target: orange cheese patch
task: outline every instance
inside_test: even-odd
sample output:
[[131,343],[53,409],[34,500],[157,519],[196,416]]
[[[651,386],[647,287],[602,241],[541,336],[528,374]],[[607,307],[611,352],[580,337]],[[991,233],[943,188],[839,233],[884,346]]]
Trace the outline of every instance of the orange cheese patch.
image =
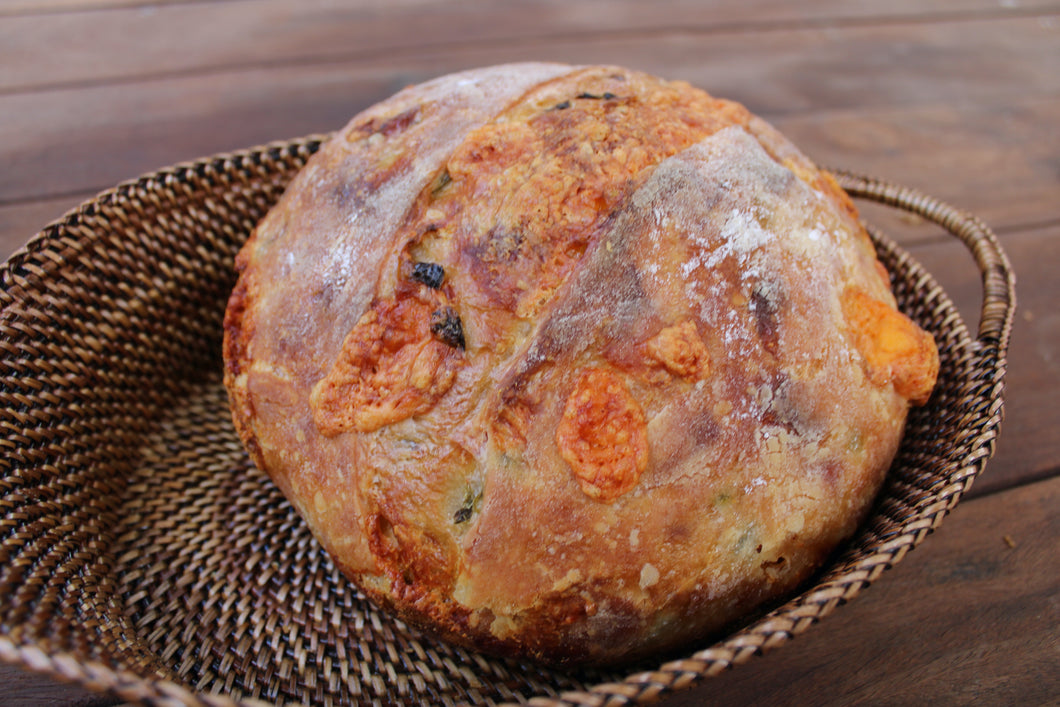
[[882,386],[892,382],[896,392],[918,406],[926,403],[936,382],[940,364],[937,348],[933,337],[896,309],[872,297],[860,288],[848,287],[843,294],[842,303],[844,315],[851,330],[855,345],[864,358],[867,374],[872,383]]
[[642,410],[622,380],[607,369],[589,369],[581,374],[567,400],[563,415],[557,430],[556,441],[562,457],[570,466],[584,493],[596,500],[610,502],[634,488],[648,463],[647,427]]
[[699,335],[695,323],[690,320],[685,320],[677,324],[663,329],[647,343],[647,352],[650,358],[660,364],[674,375],[691,380],[701,380],[706,378],[710,371],[710,358],[705,345]]

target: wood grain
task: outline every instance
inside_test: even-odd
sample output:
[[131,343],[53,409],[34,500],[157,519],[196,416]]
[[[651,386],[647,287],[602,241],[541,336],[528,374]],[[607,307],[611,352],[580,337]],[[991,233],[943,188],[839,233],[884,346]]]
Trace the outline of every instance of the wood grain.
[[32,15],[36,16],[64,12],[81,12],[105,10],[111,10],[117,8],[148,8],[156,6],[183,3],[201,2],[201,0],[0,0],[0,15]]
[[[902,28],[855,27],[832,35],[824,30],[774,31],[750,45],[747,36],[716,36],[702,46],[686,34],[537,45],[533,48],[467,49],[421,59],[265,68],[0,96],[0,161],[10,167],[0,173],[0,203],[103,189],[118,181],[180,160],[340,127],[359,110],[406,85],[447,71],[503,61],[546,58],[577,62],[612,61],[691,81],[719,95],[734,98],[775,122],[818,161],[863,169],[879,159],[897,164],[883,175],[901,180],[910,157],[917,172],[942,148],[948,159],[929,164],[937,173],[952,160],[961,158],[959,183],[977,176],[992,193],[999,184],[1036,187],[1032,177],[1043,173],[1054,189],[1057,132],[1051,128],[1060,112],[1060,72],[1020,69],[1025,66],[1049,66],[1058,53],[1060,29],[1042,30],[1034,17],[1000,21],[1002,33],[990,23],[962,22],[931,28],[943,36],[925,39],[918,53],[936,57],[928,75],[949,70],[950,62],[970,67],[969,75],[997,77],[974,88],[954,80],[941,84],[916,80],[917,72],[893,68],[900,55],[894,48]],[[1031,47],[1019,61],[976,59],[990,43],[1002,55],[996,36],[1015,46]],[[1019,207],[1024,219],[1047,219],[1047,205],[1027,199]],[[850,74],[822,80],[822,66],[839,64],[844,56],[852,56]],[[910,181],[924,187],[953,183],[948,179]],[[1000,224],[1008,221],[989,211],[982,216]],[[756,60],[733,62],[729,58],[751,53]],[[70,110],[77,111],[77,130],[71,130]],[[933,142],[933,151],[922,150],[924,142]],[[999,203],[1010,204],[1009,193]]]
[[[876,176],[925,191],[964,210],[973,211],[998,230],[1055,223],[1060,215],[1056,207],[1060,186],[1060,132],[1051,127],[1060,124],[1060,96],[1007,101],[1002,105],[962,106],[949,103],[921,105],[909,108],[883,108],[871,111],[844,111],[823,116],[785,117],[775,123],[819,163],[846,169],[871,172]],[[904,227],[896,230],[892,220],[887,227],[909,235],[918,233]],[[906,226],[915,223],[905,218]]]
[[[506,3],[460,0],[0,0],[0,254],[6,256],[44,225],[102,189],[182,160],[337,128],[357,111],[410,83],[463,68],[517,60],[618,63],[693,83],[744,103],[770,120],[817,161],[914,186],[985,219],[997,231],[1017,273],[1019,307],[1009,359],[1006,417],[995,459],[939,531],[863,594],[794,642],[663,703],[668,707],[698,704],[958,705],[1060,704],[1060,573],[1055,566],[1060,544],[1060,405],[1060,287],[1055,276],[1060,249],[1060,0],[890,0],[810,0],[794,3],[777,0],[526,0]],[[864,216],[897,240],[939,280],[971,325],[976,321],[981,294],[977,274],[962,246],[928,222],[868,205]],[[108,705],[115,701],[0,664],[4,705]]]
[[[278,139],[325,131],[344,123],[354,109],[342,98],[330,100],[333,77],[318,77],[321,97],[308,104],[283,103],[268,112],[268,120],[255,120],[263,108],[240,91],[240,86],[218,81],[210,92],[195,82],[127,95],[94,98],[110,106],[95,125],[82,125],[76,134],[62,128],[69,94],[35,101],[36,121],[18,116],[0,124],[0,160],[10,168],[0,172],[0,247],[5,255],[50,221],[102,189],[145,172],[180,161]],[[1060,97],[1013,102],[1000,109],[962,111],[948,104],[920,106],[907,110],[840,111],[776,118],[775,124],[821,164],[868,173],[923,190],[962,209],[973,211],[998,231],[1049,226],[1060,221],[1057,205],[1060,181]],[[891,210],[865,205],[867,219],[904,245],[939,238],[938,227]],[[387,93],[386,81],[362,84],[364,94]],[[23,140],[9,124],[20,123],[28,128]],[[315,90],[308,81],[299,85],[305,94]],[[172,102],[180,111],[166,109]]]
[[[963,0],[924,3],[909,0],[881,3],[831,1],[808,3],[673,0],[645,3],[634,0],[569,2],[562,0],[533,0],[516,3],[498,3],[481,0],[336,3],[328,0],[188,3],[138,3],[124,10],[112,3],[95,3],[108,11],[86,12],[94,3],[35,3],[9,2],[0,5],[0,53],[0,91],[193,73],[233,67],[277,66],[311,62],[401,58],[407,60],[469,47],[493,47],[511,51],[514,45],[539,51],[554,42],[598,41],[609,36],[680,34],[711,36],[783,29],[895,23],[907,30],[922,22],[955,25],[954,20],[1017,17],[1060,11],[1060,3],[1039,1],[1030,6]],[[82,12],[57,13],[64,5]],[[989,59],[991,41],[983,52]]]
[[57,682],[45,676],[14,669],[10,666],[0,664],[0,680],[4,686],[4,694],[3,703],[9,707],[104,707],[121,703],[117,699],[97,694],[80,686]]
[[89,197],[88,193],[81,195],[23,202],[19,202],[6,206],[0,206],[0,258],[6,259],[18,248],[24,245],[27,240],[41,230],[49,223],[57,219]]

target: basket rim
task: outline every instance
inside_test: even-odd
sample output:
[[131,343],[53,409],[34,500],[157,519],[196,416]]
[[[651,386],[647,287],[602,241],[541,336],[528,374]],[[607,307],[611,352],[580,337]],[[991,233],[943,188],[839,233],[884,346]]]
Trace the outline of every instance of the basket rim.
[[[831,173],[850,195],[919,215],[960,239],[972,254],[982,277],[983,299],[972,352],[984,372],[980,396],[989,419],[957,481],[936,492],[880,551],[859,561],[844,574],[845,582],[833,581],[815,585],[736,632],[687,657],[670,660],[652,671],[633,673],[620,682],[596,684],[585,691],[560,694],[560,698],[533,697],[531,705],[562,707],[590,704],[642,704],[660,696],[684,690],[768,650],[784,645],[854,597],[923,541],[957,503],[991,458],[1003,417],[1003,395],[1006,360],[1016,304],[1014,272],[995,234],[977,217],[911,188],[837,169]],[[65,229],[93,215],[101,204],[118,202],[162,186],[177,187],[193,176],[223,188],[239,169],[266,173],[279,155],[313,154],[329,135],[311,135],[179,163],[115,185],[80,204],[43,228],[0,266],[0,311],[32,292],[34,284],[47,279],[48,271],[31,263],[36,254],[60,240]],[[268,704],[259,700],[200,693],[173,681],[136,674],[63,651],[49,652],[48,646],[19,639],[19,633],[0,626],[0,660],[100,693],[109,693],[134,702],[164,702],[227,707]],[[76,244],[64,243],[64,249],[76,256]]]

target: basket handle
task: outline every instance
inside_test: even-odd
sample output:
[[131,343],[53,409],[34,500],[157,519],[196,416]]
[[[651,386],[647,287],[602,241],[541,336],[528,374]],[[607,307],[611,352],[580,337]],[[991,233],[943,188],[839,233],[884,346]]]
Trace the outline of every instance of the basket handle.
[[913,213],[941,226],[964,243],[976,261],[982,277],[983,294],[977,338],[980,345],[994,347],[1003,354],[1007,349],[1013,323],[1015,304],[1015,277],[1008,259],[991,229],[980,219],[916,190],[877,179],[840,170],[832,172],[840,185],[853,196],[867,199]]

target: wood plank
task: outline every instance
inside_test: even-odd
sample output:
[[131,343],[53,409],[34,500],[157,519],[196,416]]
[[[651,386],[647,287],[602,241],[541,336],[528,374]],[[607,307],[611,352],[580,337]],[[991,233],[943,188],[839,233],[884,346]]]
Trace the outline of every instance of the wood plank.
[[[1004,35],[990,24],[960,23],[967,55],[923,37],[901,46],[918,57],[904,64],[894,48],[901,32],[894,28],[776,31],[750,41],[746,35],[718,36],[704,46],[693,35],[675,34],[657,37],[469,49],[431,57],[260,69],[33,93],[0,96],[0,158],[9,168],[0,173],[0,203],[101,189],[147,170],[210,153],[338,127],[360,109],[407,84],[445,72],[479,65],[544,56],[574,62],[614,61],[689,81],[740,101],[781,125],[815,158],[865,170],[893,165],[884,175],[898,179],[928,168],[941,175],[953,161],[962,161],[961,170],[949,170],[944,181],[956,176],[955,190],[972,178],[982,187],[1032,191],[1023,219],[1045,219],[1044,204],[1025,178],[1043,174],[1051,190],[1056,178],[1057,120],[1060,72],[1022,69],[1026,65],[1060,65],[1060,42],[1031,19],[997,22],[1018,33],[1006,42],[1037,47],[1001,70],[982,65],[977,50]],[[969,71],[1001,76],[990,91],[949,81],[950,61],[967,64]],[[820,79],[850,55],[852,72],[871,72],[855,84]],[[960,33],[952,28],[945,33],[955,43]],[[968,167],[988,170],[978,175],[967,172]]]
[[24,245],[27,240],[41,230],[49,223],[62,217],[66,212],[92,196],[89,192],[82,195],[78,195],[0,206],[0,260],[5,260],[17,249]]
[[[842,62],[826,61],[825,66],[848,66],[846,77],[873,76],[924,40],[918,35],[946,31],[950,38],[932,41],[938,48],[917,58],[925,62],[951,61],[946,77],[963,85],[987,85],[1007,74],[1012,59],[1035,48],[1002,22],[993,32],[982,29],[1005,17],[1035,24],[1060,12],[1058,0],[1041,0],[1030,5],[1000,4],[986,0],[947,0],[928,4],[907,0],[884,3],[828,1],[797,3],[723,1],[706,4],[693,0],[668,0],[664,2],[535,0],[513,4],[476,0],[337,3],[323,0],[293,4],[285,0],[253,2],[170,3],[101,12],[0,16],[0,92],[264,66],[364,60],[424,59],[438,52],[478,46],[510,51],[514,48],[538,50],[534,56],[549,57],[548,45],[554,41],[579,43],[614,36],[640,35],[653,44],[660,35],[678,33],[690,39],[691,56],[720,56],[711,50],[717,35],[731,36],[746,47],[748,32],[802,29],[826,32],[819,44],[829,47],[828,33],[840,26],[899,30],[885,57],[832,45],[842,54]],[[871,61],[877,70],[864,74],[863,61]],[[801,75],[821,83],[819,70]],[[1040,68],[1043,77],[1053,73],[1048,64]],[[842,80],[833,83],[838,90],[847,90]],[[1022,61],[1027,68],[1039,63]]]
[[806,705],[929,705],[1055,705],[1060,695],[1060,572],[1055,569],[1060,552],[1060,477],[1005,492],[962,503],[933,535],[861,595],[789,645],[737,667],[695,689],[659,702],[660,707],[767,705],[778,707]]
[[[1060,130],[1060,100],[1050,98],[1008,101],[999,106],[976,106],[947,103],[903,108],[879,108],[868,111],[838,111],[822,115],[782,116],[773,122],[819,164],[864,173],[921,190],[960,209],[973,212],[999,230],[1045,225],[1058,219],[1057,200],[1060,195]],[[932,225],[880,209],[865,209],[866,217],[897,239],[909,242],[931,237],[937,230]]]
[[189,77],[121,86],[107,86],[15,96],[0,96],[0,158],[6,166],[0,173],[0,203],[103,190],[119,182],[177,162],[275,140],[336,129],[364,107],[400,89],[406,82],[389,72],[354,72],[334,68],[320,72],[295,69],[260,70],[244,74],[225,74],[207,78]]
[[[23,97],[23,109],[0,126],[0,200],[0,204],[72,194],[87,194],[175,162],[277,139],[330,130],[345,123],[359,108],[397,88],[386,76],[354,78],[343,72],[310,75],[276,71],[273,93],[240,82],[190,81],[152,83],[133,93],[100,88],[80,91],[77,101],[68,93]],[[850,168],[916,187],[981,216],[997,229],[1046,223],[1055,218],[1059,179],[1055,164],[1060,157],[1060,99],[1017,101],[1003,108],[966,112],[947,104],[900,110],[785,117],[773,122],[814,158],[826,164]],[[933,230],[904,220],[870,218],[890,232],[928,238]],[[69,129],[69,110],[79,110],[82,117],[76,133]]]
[[104,707],[120,704],[120,700],[99,695],[78,685],[61,683],[50,677],[26,671],[17,666],[0,663],[0,685],[4,685],[4,704],[8,707]]
[[[818,1],[814,3],[803,3],[805,9],[798,10],[798,16],[826,14],[842,17],[860,17],[902,13],[913,16],[976,12],[999,12],[1010,13],[1029,6],[1022,3],[998,3],[987,0],[937,0],[929,7],[913,2],[892,3],[882,8],[878,3],[864,0],[831,0],[824,2]],[[0,0],[0,14],[38,14],[103,10],[118,8],[147,8],[175,4],[235,2],[243,2],[247,0]],[[432,0],[369,0],[352,0],[338,5],[383,8],[392,11],[401,5],[428,5]],[[741,5],[760,16],[764,10],[777,10],[776,4],[767,0],[749,0]],[[312,12],[321,7],[336,6],[335,0],[300,0],[305,12]],[[1041,7],[1051,7],[1047,1],[1029,4],[1034,11]],[[606,3],[606,7],[613,8],[628,0],[616,0]],[[456,6],[458,0],[433,0]],[[714,4],[721,9],[726,7],[723,0]],[[661,10],[665,9],[662,2],[656,2],[655,7]],[[486,9],[490,3],[481,3],[477,9]],[[262,0],[251,0],[260,6]],[[465,0],[462,4],[466,6],[472,5]]]
[[[0,16],[9,15],[38,15],[65,12],[82,12],[87,11],[110,10],[116,8],[149,8],[153,6],[186,3],[202,2],[204,0],[0,0]],[[229,0],[209,0],[213,2],[221,2]]]

